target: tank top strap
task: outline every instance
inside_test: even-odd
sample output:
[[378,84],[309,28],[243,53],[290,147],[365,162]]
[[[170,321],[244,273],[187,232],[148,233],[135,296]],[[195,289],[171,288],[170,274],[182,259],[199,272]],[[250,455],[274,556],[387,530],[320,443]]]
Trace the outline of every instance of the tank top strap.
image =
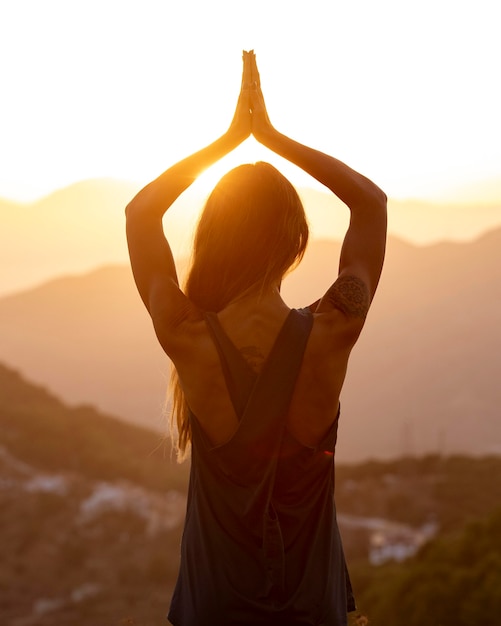
[[228,442],[214,449],[227,471],[242,477],[246,476],[250,482],[266,473],[265,467],[273,468],[277,459],[283,436],[289,406],[302,362],[304,353],[313,323],[313,316],[308,309],[297,310],[292,308],[279,333],[272,349],[247,399],[237,431]]
[[240,420],[257,378],[256,374],[226,334],[222,327],[216,314],[212,312],[205,312],[204,316],[207,326],[219,356],[220,361],[228,392],[238,419]]

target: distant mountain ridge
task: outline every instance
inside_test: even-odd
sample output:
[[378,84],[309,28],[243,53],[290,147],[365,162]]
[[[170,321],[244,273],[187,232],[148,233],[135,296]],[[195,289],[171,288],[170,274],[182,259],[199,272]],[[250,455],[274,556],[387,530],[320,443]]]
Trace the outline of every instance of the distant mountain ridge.
[[[0,248],[2,252],[0,266],[0,295],[31,288],[55,276],[86,272],[103,265],[127,263],[127,252],[124,231],[124,208],[139,189],[141,185],[113,179],[97,179],[78,182],[31,203],[19,203],[0,199]],[[389,230],[393,235],[422,244],[442,240],[468,240],[501,225],[501,203],[463,202],[444,204],[413,200],[389,199]],[[297,188],[306,208],[313,239],[341,239],[348,223],[349,212],[345,206],[330,193],[315,189]],[[177,255],[186,252],[196,220],[196,211],[202,207],[207,191],[197,182],[179,198],[169,210],[164,220],[171,244]]]
[[[447,243],[418,248],[392,237],[389,241],[385,271],[364,331],[353,352],[343,395],[338,456],[341,461],[356,461],[373,457],[384,458],[429,452],[484,454],[501,452],[501,390],[498,380],[501,369],[501,340],[498,327],[501,316],[501,228],[470,243]],[[0,299],[0,360],[17,368],[36,381],[48,386],[70,403],[93,403],[110,413],[158,430],[166,425],[163,413],[169,370],[168,361],[157,344],[149,318],[135,290],[129,268],[119,265],[102,268],[85,275],[61,278],[28,291]],[[303,306],[319,298],[335,277],[340,244],[332,241],[312,242],[301,266],[284,283],[283,294],[290,306]]]

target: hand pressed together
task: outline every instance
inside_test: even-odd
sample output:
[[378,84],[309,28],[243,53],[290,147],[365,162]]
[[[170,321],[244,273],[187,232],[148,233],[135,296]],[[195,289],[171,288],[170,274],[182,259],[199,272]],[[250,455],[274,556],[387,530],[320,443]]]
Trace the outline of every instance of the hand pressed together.
[[227,134],[239,143],[245,140],[252,134],[259,142],[263,139],[267,132],[273,128],[268,116],[261,87],[259,73],[256,62],[256,58],[253,50],[249,51],[243,51],[243,68],[241,88],[234,116]]
[[234,116],[227,133],[239,143],[243,141],[249,137],[251,133],[251,103],[250,98],[251,76],[251,52],[243,51],[243,69],[241,87]]
[[267,111],[261,87],[259,72],[257,66],[255,54],[252,50],[250,53],[251,73],[251,88],[250,99],[251,105],[252,133],[257,140],[261,141],[268,131],[273,130]]

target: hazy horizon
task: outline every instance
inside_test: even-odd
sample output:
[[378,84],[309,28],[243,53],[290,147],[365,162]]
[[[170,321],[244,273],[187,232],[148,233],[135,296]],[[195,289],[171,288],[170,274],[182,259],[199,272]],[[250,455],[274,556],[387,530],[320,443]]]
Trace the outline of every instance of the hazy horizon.
[[[108,178],[91,180],[82,180],[30,202],[18,202],[0,198],[0,208],[2,260],[0,264],[0,297],[35,287],[55,277],[82,273],[104,265],[129,263],[124,228],[124,208],[142,184]],[[433,201],[426,199],[396,199],[389,197],[389,235],[415,246],[427,246],[445,242],[466,242],[474,240],[486,233],[501,226],[501,202]],[[180,197],[167,213],[164,221],[166,233],[177,259],[189,256],[192,233],[205,198],[214,181],[214,175],[209,172],[207,177],[202,179]],[[312,240],[342,240],[348,224],[349,210],[331,193],[315,188],[296,185],[306,209]]]
[[[315,0],[308,4],[290,1],[285,13],[280,4],[256,0],[243,20],[240,5],[229,0],[131,3],[51,0],[49,4],[28,0],[0,4],[0,55],[9,61],[0,67],[0,81],[4,95],[0,117],[0,237],[0,295],[38,284],[54,276],[82,272],[103,264],[127,262],[122,211],[132,195],[176,161],[210,143],[226,131],[233,115],[241,80],[242,49],[255,49],[268,111],[274,127],[296,140],[340,159],[378,184],[389,195],[389,233],[419,246],[445,241],[468,241],[501,224],[501,91],[494,80],[501,51],[496,8],[490,0],[478,0],[474,10],[449,0],[409,5],[393,0],[341,4]],[[322,194],[319,183],[291,164],[270,152],[251,137],[211,168],[170,209],[165,219],[172,248],[185,250],[203,197],[225,171],[243,162],[268,161],[279,168],[305,196],[312,238],[342,239],[348,220],[347,208]],[[70,186],[82,192],[79,198],[67,191]],[[100,196],[86,181],[101,188]]]
[[[501,204],[501,174],[497,176],[462,178],[454,183],[448,181],[427,192],[418,193],[414,192],[395,194],[391,195],[391,199],[402,202],[412,202],[417,201],[441,204],[457,203],[497,204]],[[123,178],[105,174],[95,177],[70,178],[57,185],[53,184],[43,185],[38,184],[34,186],[25,180],[25,186],[9,190],[9,184],[2,188],[0,179],[0,201],[21,205],[30,205],[41,201],[59,191],[82,183],[100,181],[112,181],[140,189],[149,182],[149,178],[142,179]],[[325,187],[307,175],[293,182],[296,187],[315,190],[330,193]],[[209,176],[208,184],[204,185],[208,190],[212,188],[220,175],[229,168],[219,167],[209,168],[208,173],[216,168],[216,175]],[[204,173],[202,178],[208,174]]]
[[[501,167],[499,115],[501,92],[495,79],[501,53],[496,4],[490,0],[478,0],[474,7],[448,0],[438,3],[428,0],[412,5],[391,0],[338,3],[314,0],[309,5],[291,0],[285,13],[281,4],[256,0],[243,19],[240,5],[229,0],[131,3],[51,0],[50,4],[29,0],[0,4],[0,22],[3,26],[0,53],[7,61],[0,70],[3,97],[0,118],[0,194],[12,198],[31,198],[75,181],[105,177],[148,182],[176,161],[212,142],[227,129],[233,115],[241,79],[241,49],[255,49],[270,120],[278,130],[295,139],[337,157],[376,182],[391,198],[438,198],[465,182],[477,185],[500,176]],[[273,160],[267,149],[250,139],[224,159],[226,168],[243,161]],[[284,170],[294,184],[304,186],[304,174],[286,164]]]

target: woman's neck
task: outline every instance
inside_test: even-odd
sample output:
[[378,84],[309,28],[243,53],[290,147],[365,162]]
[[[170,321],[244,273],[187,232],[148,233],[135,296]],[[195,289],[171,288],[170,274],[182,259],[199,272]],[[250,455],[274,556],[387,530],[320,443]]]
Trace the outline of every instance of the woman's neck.
[[280,284],[275,284],[264,290],[257,288],[252,288],[241,294],[234,299],[225,307],[224,311],[229,313],[230,315],[241,312],[247,314],[260,313],[264,313],[288,308],[280,295]]

